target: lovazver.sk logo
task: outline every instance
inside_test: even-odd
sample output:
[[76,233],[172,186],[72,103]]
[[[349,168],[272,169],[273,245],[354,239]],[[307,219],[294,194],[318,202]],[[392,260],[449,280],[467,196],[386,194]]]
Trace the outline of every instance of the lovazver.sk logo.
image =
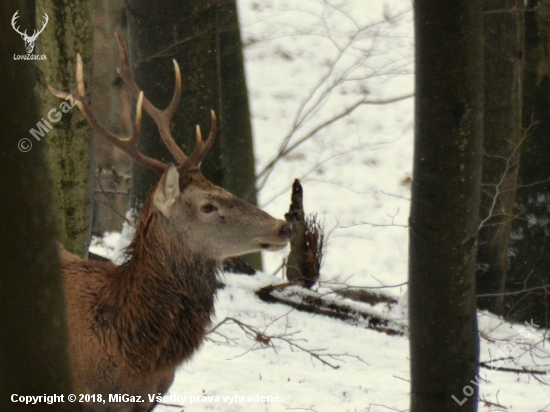
[[11,23],[14,30],[19,34],[20,34],[25,43],[25,47],[28,55],[18,55],[14,54],[14,60],[46,60],[47,58],[45,54],[41,55],[36,55],[32,53],[34,49],[36,40],[45,28],[49,20],[48,16],[45,12],[44,17],[44,22],[42,28],[39,30],[35,30],[31,36],[27,35],[27,29],[22,33],[17,25],[16,27],[16,21],[19,16],[17,10],[13,15]]

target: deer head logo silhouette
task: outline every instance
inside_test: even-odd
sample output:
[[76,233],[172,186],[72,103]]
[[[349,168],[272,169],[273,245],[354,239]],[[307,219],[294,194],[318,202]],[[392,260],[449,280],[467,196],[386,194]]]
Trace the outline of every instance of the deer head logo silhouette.
[[20,32],[19,27],[16,27],[16,21],[18,17],[18,11],[16,11],[11,21],[13,29],[18,33],[19,33],[25,42],[26,50],[28,54],[31,54],[35,46],[35,42],[38,36],[44,29],[49,21],[49,17],[45,12],[44,16],[44,24],[40,30],[35,30],[31,36],[27,35],[26,30],[24,32]]

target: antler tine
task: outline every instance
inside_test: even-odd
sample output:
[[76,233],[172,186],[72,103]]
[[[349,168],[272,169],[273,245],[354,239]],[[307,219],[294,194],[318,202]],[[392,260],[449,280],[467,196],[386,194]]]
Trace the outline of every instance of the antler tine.
[[203,142],[200,127],[198,124],[196,127],[196,146],[192,153],[186,162],[178,167],[180,174],[187,172],[193,169],[198,169],[201,163],[205,156],[211,148],[213,144],[215,137],[217,129],[217,121],[216,116],[214,111],[212,109],[211,114],[212,120],[210,132],[207,140]]
[[211,129],[209,135],[207,139],[205,150],[208,151],[211,147],[214,141],[216,133],[217,133],[217,118],[215,113],[214,110],[211,110]]
[[[141,128],[143,96],[142,91],[139,95],[136,107],[136,115],[134,123],[134,129],[131,135],[126,137],[122,137],[115,134],[106,129],[97,119],[86,100],[86,92],[83,77],[83,68],[81,56],[77,54],[76,74],[77,88],[77,93],[74,97],[77,102],[77,105],[88,121],[92,129],[109,140],[115,145],[145,167],[158,173],[162,173],[166,170],[167,165],[157,160],[144,155],[138,150],[137,145]],[[71,94],[57,90],[50,86],[48,86],[51,93],[57,97],[67,99]]]
[[[157,109],[145,96],[143,100],[143,108],[156,123],[161,137],[166,146],[178,164],[182,165],[186,162],[188,158],[172,137],[170,130],[170,123],[179,103],[181,92],[181,74],[179,66],[177,62],[173,60],[175,75],[175,84],[173,96],[169,105],[163,110]],[[141,90],[135,81],[132,74],[125,45],[117,32],[115,34],[119,48],[119,52],[120,66],[118,70],[121,77],[133,95],[137,98]]]

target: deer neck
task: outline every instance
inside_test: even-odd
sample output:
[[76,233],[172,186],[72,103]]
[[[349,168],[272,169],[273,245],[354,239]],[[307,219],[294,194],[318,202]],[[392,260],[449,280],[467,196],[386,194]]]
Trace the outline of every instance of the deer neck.
[[[213,313],[217,283],[216,274],[220,263],[191,253],[180,238],[172,233],[165,233],[171,229],[160,213],[148,213],[144,211],[133,241],[127,251],[128,259],[107,281],[113,284],[104,289],[111,291],[111,296],[104,296],[105,312],[112,315],[103,317],[109,325],[102,330],[113,330],[126,359],[139,372],[164,368],[189,358],[195,350],[199,348],[205,334],[205,330],[210,324]],[[148,364],[142,364],[146,360],[150,360]]]

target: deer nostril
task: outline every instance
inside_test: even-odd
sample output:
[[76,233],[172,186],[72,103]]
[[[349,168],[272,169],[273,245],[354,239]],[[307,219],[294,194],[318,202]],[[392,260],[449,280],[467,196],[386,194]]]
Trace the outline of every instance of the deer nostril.
[[288,239],[289,239],[292,237],[293,233],[292,226],[289,224],[285,224],[281,229],[279,233],[282,236]]

